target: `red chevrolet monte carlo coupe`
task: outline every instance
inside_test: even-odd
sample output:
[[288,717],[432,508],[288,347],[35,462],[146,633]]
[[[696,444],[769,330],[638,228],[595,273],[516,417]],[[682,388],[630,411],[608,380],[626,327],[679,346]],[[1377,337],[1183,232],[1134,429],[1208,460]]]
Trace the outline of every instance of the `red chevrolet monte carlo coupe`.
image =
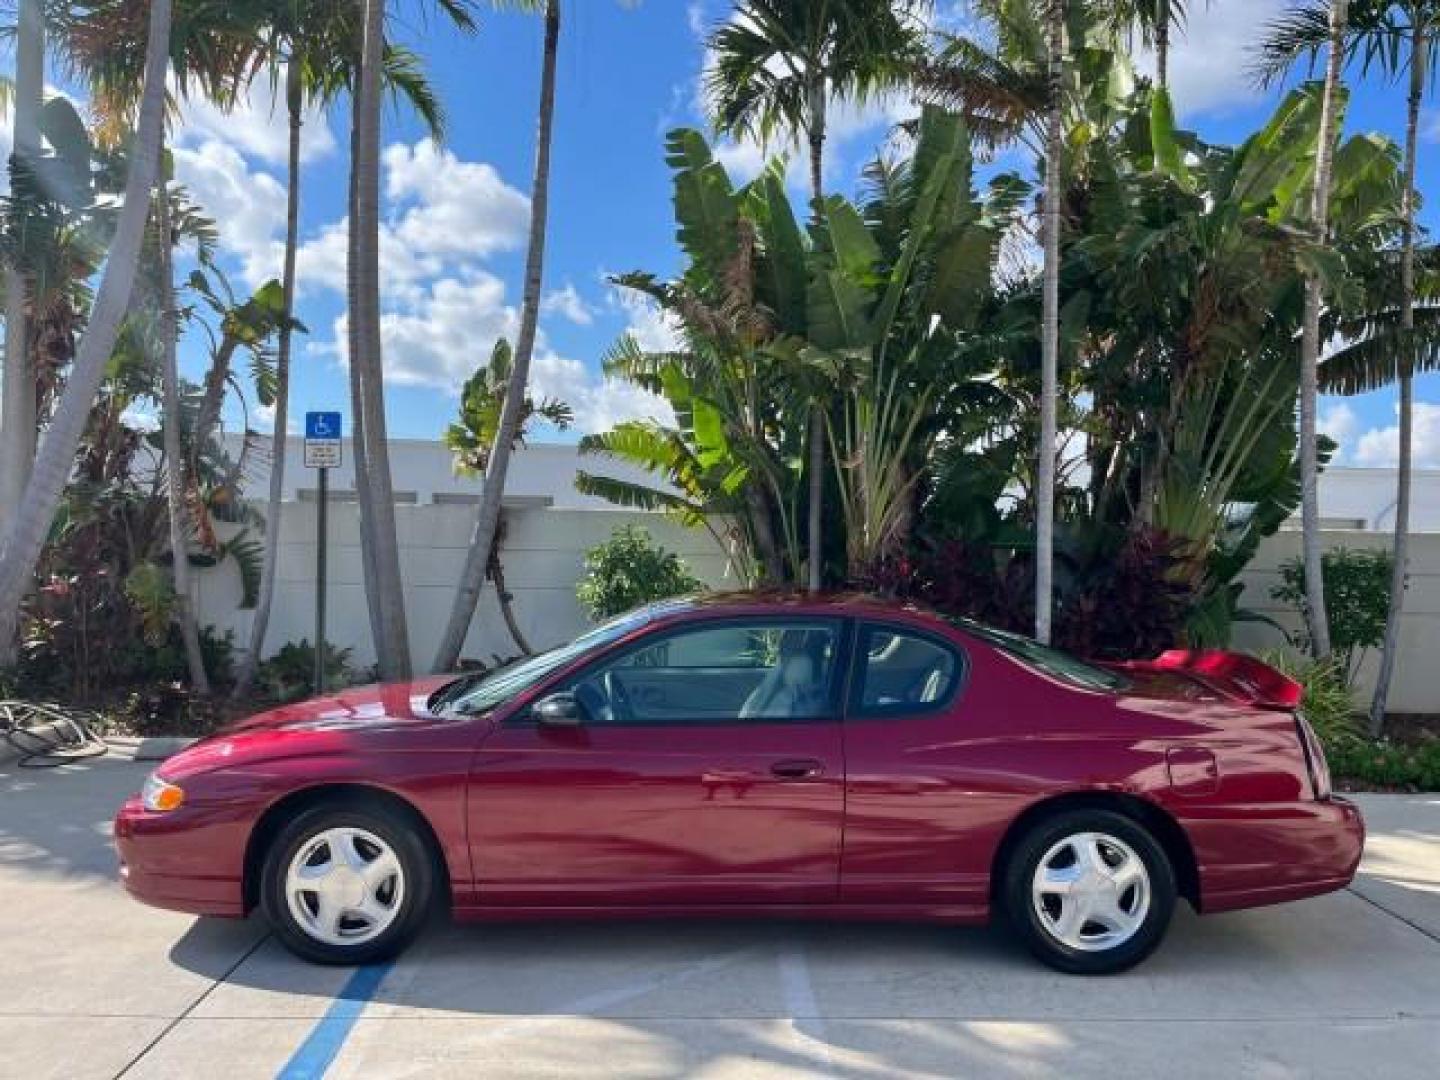
[[1362,854],[1363,822],[1354,805],[1332,794],[1322,751],[1296,706],[1296,686],[1255,660],[1227,653],[1168,654],[1155,661],[1101,668],[1008,634],[871,599],[735,595],[661,603],[624,616],[552,651],[487,675],[357,690],[258,715],[171,757],[117,815],[116,834],[124,883],[141,901],[204,915],[242,916],[258,905],[289,949],[316,962],[365,963],[399,951],[438,904],[471,919],[657,914],[814,916],[980,922],[999,909],[1041,960],[1070,973],[1108,973],[1136,964],[1159,944],[1179,895],[1205,913],[1291,900],[1344,887]]

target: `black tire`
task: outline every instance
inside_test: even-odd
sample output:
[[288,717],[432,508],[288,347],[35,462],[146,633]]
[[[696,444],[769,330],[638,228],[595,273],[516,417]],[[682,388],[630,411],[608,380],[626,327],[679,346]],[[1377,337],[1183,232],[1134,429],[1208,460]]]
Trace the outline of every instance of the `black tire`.
[[[275,837],[264,857],[259,904],[280,942],[295,955],[315,963],[331,965],[360,965],[386,960],[400,953],[423,927],[434,906],[439,871],[426,837],[410,816],[382,803],[368,805],[358,800],[349,799],[312,805],[286,824]],[[404,884],[403,897],[396,906],[392,922],[376,937],[356,944],[335,944],[313,937],[295,917],[286,895],[287,870],[301,849],[322,832],[337,828],[361,829],[386,842],[399,861]]]
[[[1067,974],[1100,975],[1117,973],[1129,969],[1147,957],[1162,941],[1174,910],[1177,892],[1175,873],[1162,846],[1140,823],[1120,813],[1099,808],[1064,811],[1040,821],[1019,840],[1006,862],[999,892],[1009,921],[1031,952],[1046,964]],[[1138,928],[1126,939],[1110,947],[1076,948],[1059,939],[1043,921],[1032,888],[1039,862],[1058,844],[1079,833],[1098,833],[1124,842],[1143,863],[1148,878],[1149,906]]]

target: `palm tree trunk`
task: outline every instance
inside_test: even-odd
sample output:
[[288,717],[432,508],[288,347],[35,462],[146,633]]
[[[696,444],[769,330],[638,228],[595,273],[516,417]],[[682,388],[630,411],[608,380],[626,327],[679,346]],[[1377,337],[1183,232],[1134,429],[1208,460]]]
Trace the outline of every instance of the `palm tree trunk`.
[[770,502],[757,485],[745,485],[743,495],[749,510],[749,518],[753,532],[752,541],[759,558],[764,577],[764,583],[773,587],[787,582],[786,564],[777,539]]
[[541,297],[548,216],[550,163],[555,101],[556,72],[561,23],[561,0],[547,0],[536,162],[533,187],[529,241],[520,324],[511,374],[485,477],[473,535],[452,610],[432,667],[435,672],[450,671],[456,666],[483,587],[499,521],[509,461],[524,412],[528,376],[535,343]]
[[[812,592],[819,592],[823,583],[823,514],[826,424],[825,408],[821,401],[812,405],[809,432],[808,589]],[[809,141],[812,193],[817,215],[823,196],[823,173],[824,149],[827,127],[827,105],[825,84],[823,80],[811,86],[809,109],[810,117]]]
[[354,161],[355,191],[350,225],[355,237],[355,249],[349,272],[352,295],[350,312],[360,349],[349,357],[361,391],[359,412],[366,465],[374,565],[373,586],[384,635],[384,647],[378,659],[382,677],[388,681],[407,680],[412,668],[409,646],[388,453],[380,315],[379,259],[379,153],[384,13],[384,0],[356,0],[363,6],[364,26],[361,62],[354,105],[355,143]]
[[[11,508],[19,505],[34,462],[36,445],[36,386],[28,305],[30,282],[17,265],[6,268],[6,295],[3,384],[3,409],[0,413],[0,537],[4,532]],[[16,33],[16,69],[14,91],[14,139],[11,160],[32,169],[39,156],[39,116],[43,95],[44,27],[41,0],[20,0]]]
[[1156,0],[1156,21],[1155,34],[1156,56],[1156,85],[1161,88],[1168,88],[1168,76],[1170,33],[1170,0]]
[[513,596],[507,588],[501,553],[506,526],[503,520],[497,532],[489,566],[488,575],[495,584],[500,610],[508,631],[516,645],[526,657],[534,655],[533,650],[520,628],[513,607]]
[[125,196],[107,262],[63,396],[57,405],[21,501],[0,546],[0,670],[14,666],[20,603],[34,575],[36,564],[73,465],[78,444],[105,373],[129,299],[149,211],[163,135],[166,74],[172,10],[171,0],[151,0],[144,83],[136,135],[126,185]]
[[285,248],[282,277],[283,311],[277,351],[275,408],[269,493],[266,514],[262,573],[248,649],[242,659],[232,697],[238,701],[249,693],[262,657],[272,604],[277,570],[288,431],[288,404],[292,334],[291,321],[294,303],[299,220],[300,166],[303,96],[301,59],[292,55],[287,64],[286,96],[289,125],[287,176],[287,218]]
[[[1369,733],[1375,738],[1383,734],[1390,686],[1398,656],[1404,602],[1408,578],[1408,542],[1412,488],[1413,442],[1413,362],[1407,342],[1402,348],[1399,364],[1399,426],[1398,475],[1390,598],[1380,663],[1369,719]],[[1425,64],[1428,45],[1426,25],[1419,11],[1412,10],[1411,46],[1404,171],[1401,280],[1401,333],[1407,337],[1414,328],[1415,187],[1420,113],[1426,75]]]
[[[352,417],[351,424],[351,451],[359,524],[361,564],[368,617],[371,629],[372,643],[377,659],[386,654],[385,629],[376,591],[372,584],[376,579],[368,462],[365,454],[363,390],[357,366],[353,362],[348,365]],[[347,320],[347,356],[356,357],[362,352],[358,324],[352,317]],[[348,184],[348,206],[352,221],[355,213],[358,175],[352,166]],[[347,259],[350,266],[358,264],[357,231],[350,228],[347,238]],[[355,310],[357,302],[353,275],[347,282],[347,301],[350,312]],[[358,142],[358,125],[352,124],[351,139],[352,163],[356,158]]]
[[204,393],[196,414],[191,450],[192,462],[198,463],[204,447],[210,440],[218,426],[226,389],[229,385],[234,355],[240,344],[240,339],[227,335],[222,338],[213,358],[210,369],[206,375]]
[[1036,601],[1035,635],[1041,643],[1049,643],[1052,629],[1053,547],[1056,465],[1059,331],[1060,190],[1063,143],[1063,81],[1065,0],[1050,0],[1047,16],[1049,99],[1046,123],[1045,188],[1043,213],[1042,354],[1039,455],[1036,498]]
[[188,551],[189,517],[185,494],[184,461],[181,446],[181,419],[179,375],[177,354],[179,329],[173,279],[173,241],[168,180],[160,185],[156,214],[157,236],[161,281],[162,425],[173,583],[175,597],[173,617],[181,635],[192,691],[203,696],[211,694],[192,603]]
[[[1318,492],[1318,432],[1317,428],[1318,368],[1320,345],[1321,286],[1318,277],[1311,274],[1306,283],[1301,350],[1300,405],[1300,455],[1302,491],[1302,541],[1308,627],[1315,659],[1325,660],[1331,652],[1328,619],[1324,598],[1322,544]],[[1322,101],[1321,126],[1317,150],[1310,222],[1317,242],[1326,243],[1328,232],[1328,213],[1338,105],[1337,101],[1343,56],[1343,44],[1349,0],[1331,0],[1329,50]]]

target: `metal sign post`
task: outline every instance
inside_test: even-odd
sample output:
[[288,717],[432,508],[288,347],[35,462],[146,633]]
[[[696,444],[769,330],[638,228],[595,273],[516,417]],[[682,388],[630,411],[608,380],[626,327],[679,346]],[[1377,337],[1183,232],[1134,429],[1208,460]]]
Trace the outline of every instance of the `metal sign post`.
[[307,412],[305,420],[304,466],[318,470],[316,593],[314,666],[313,683],[315,694],[325,692],[325,664],[326,618],[328,483],[329,470],[340,466],[342,461],[341,436],[341,414],[337,412]]

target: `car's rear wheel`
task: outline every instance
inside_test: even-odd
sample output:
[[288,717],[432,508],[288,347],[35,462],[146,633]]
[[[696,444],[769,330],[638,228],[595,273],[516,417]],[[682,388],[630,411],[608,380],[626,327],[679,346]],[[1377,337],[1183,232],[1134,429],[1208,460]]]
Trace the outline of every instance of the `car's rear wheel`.
[[1042,820],[1021,838],[1006,863],[1003,894],[1010,920],[1033,953],[1052,967],[1073,974],[1107,974],[1125,970],[1147,957],[1161,942],[1173,912],[1177,892],[1174,872],[1163,848],[1141,824],[1122,814],[1104,809],[1082,809],[1063,812]]
[[412,821],[387,807],[337,803],[311,807],[284,826],[271,844],[264,862],[261,887],[261,905],[278,938],[288,949],[309,961],[331,964],[364,964],[388,958],[402,950],[421,928],[430,909],[436,876],[430,850]]

